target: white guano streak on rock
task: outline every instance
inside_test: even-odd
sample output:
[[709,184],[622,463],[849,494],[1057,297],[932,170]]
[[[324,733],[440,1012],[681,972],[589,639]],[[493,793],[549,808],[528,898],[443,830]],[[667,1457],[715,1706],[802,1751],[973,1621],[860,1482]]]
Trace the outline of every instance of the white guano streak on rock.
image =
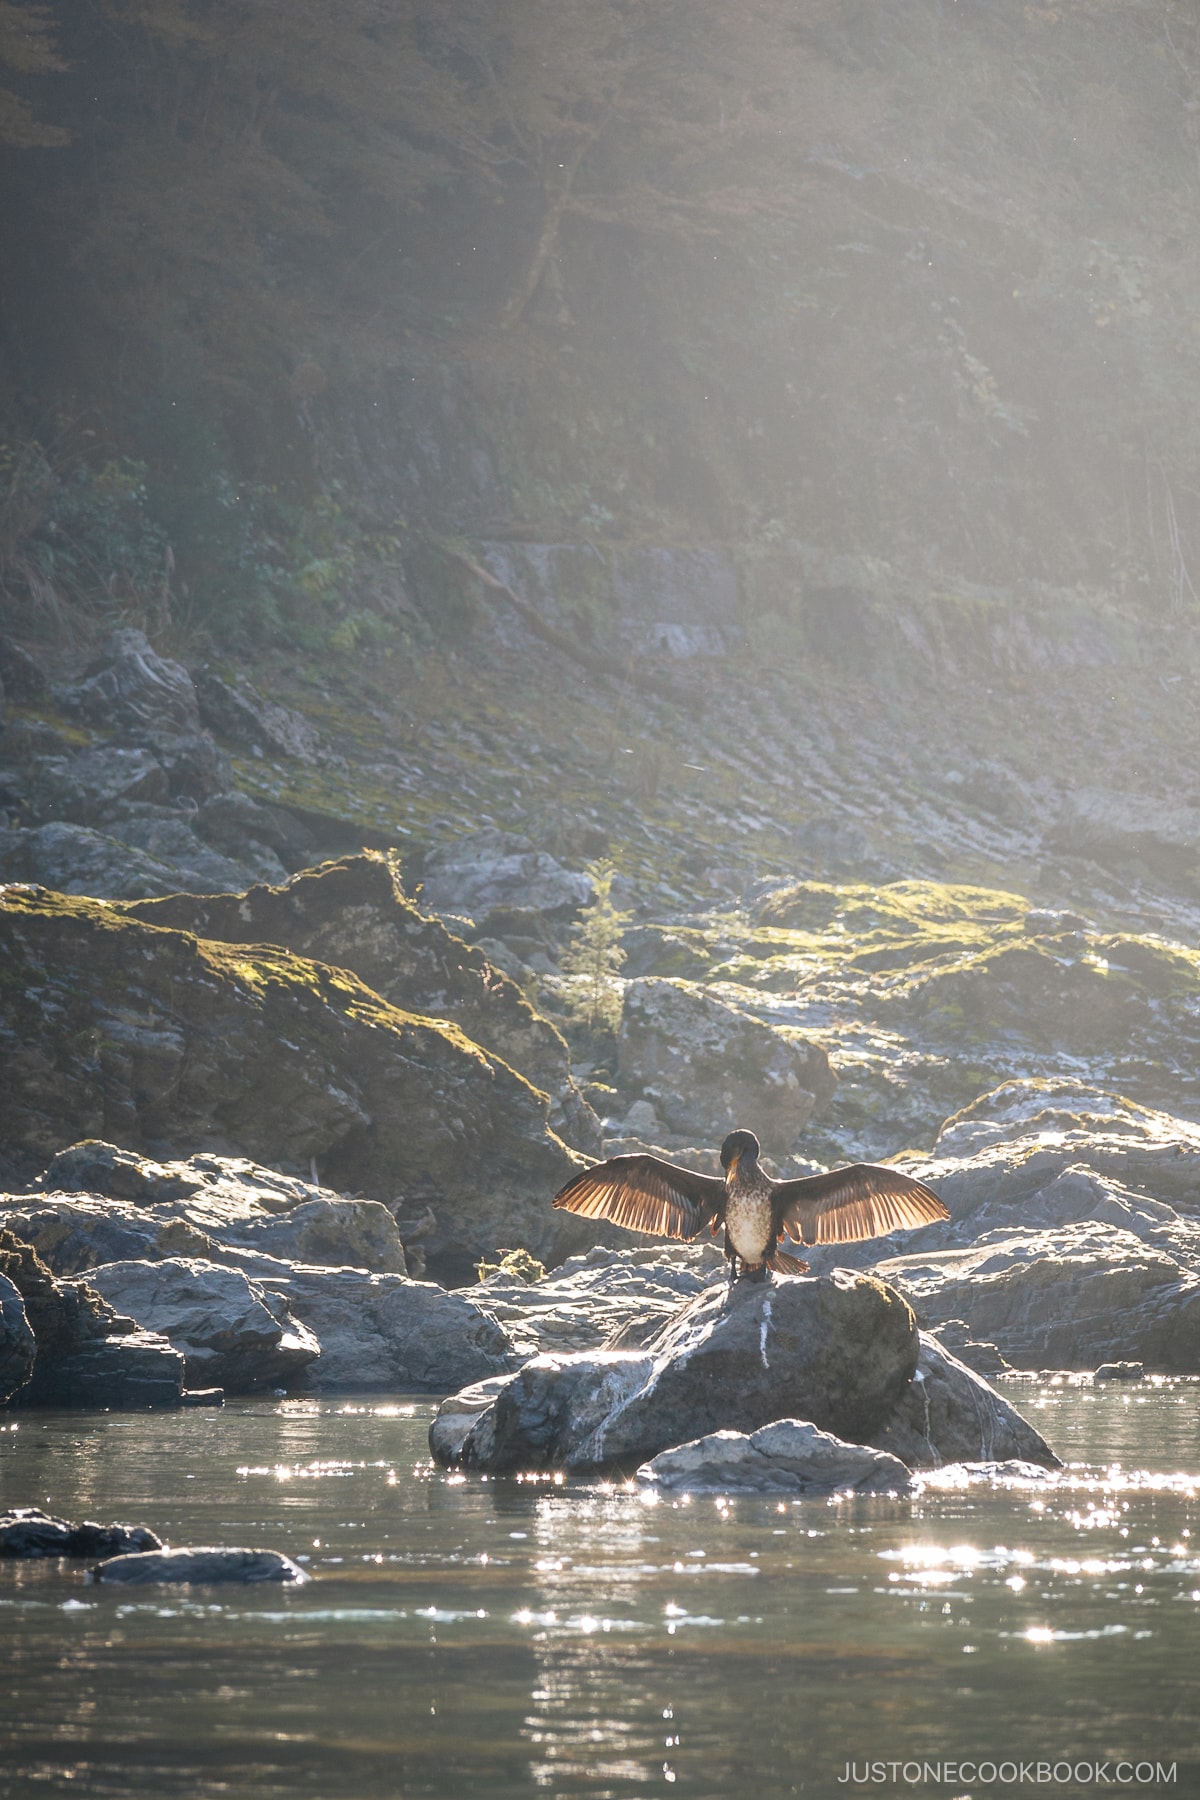
[[764,1296],[760,1329],[760,1355],[764,1369],[769,1369],[769,1363],[766,1350],[768,1333],[771,1314],[771,1295]]

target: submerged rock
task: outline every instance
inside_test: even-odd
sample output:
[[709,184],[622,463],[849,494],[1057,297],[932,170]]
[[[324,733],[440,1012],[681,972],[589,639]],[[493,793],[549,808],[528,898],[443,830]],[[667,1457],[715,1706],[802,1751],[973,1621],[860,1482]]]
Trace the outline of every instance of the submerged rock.
[[149,1528],[121,1524],[101,1525],[88,1520],[77,1526],[35,1508],[16,1508],[0,1514],[0,1556],[29,1559],[56,1557],[107,1557],[125,1553],[140,1553],[162,1549],[161,1540]]
[[913,1486],[910,1471],[898,1457],[862,1444],[849,1443],[802,1420],[781,1418],[750,1434],[724,1430],[662,1452],[636,1471],[639,1485],[664,1492],[705,1491],[806,1494],[835,1492],[908,1494]]
[[558,1466],[574,1470],[637,1465],[666,1448],[721,1428],[753,1429],[780,1417],[802,1417],[859,1442],[890,1414],[915,1370],[918,1348],[915,1321],[898,1294],[875,1281],[841,1271],[820,1280],[805,1277],[707,1290],[688,1303],[643,1353],[611,1352],[533,1358],[497,1395],[466,1436],[458,1455],[465,1466],[500,1472]]
[[311,1579],[299,1565],[279,1552],[263,1549],[206,1546],[155,1550],[113,1556],[98,1563],[91,1573],[96,1581],[106,1584],[140,1585],[159,1584],[256,1584],[265,1582],[300,1584]]

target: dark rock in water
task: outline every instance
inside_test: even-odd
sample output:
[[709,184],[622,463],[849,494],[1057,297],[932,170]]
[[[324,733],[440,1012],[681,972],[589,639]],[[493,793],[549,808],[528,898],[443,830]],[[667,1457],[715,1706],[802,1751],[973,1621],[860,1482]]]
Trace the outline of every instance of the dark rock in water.
[[547,1099],[500,1059],[488,1056],[452,1025],[394,1008],[347,972],[262,946],[229,946],[147,924],[106,903],[11,887],[0,891],[0,959],[6,960],[13,998],[0,1025],[0,1142],[48,1157],[85,1135],[114,1137],[134,1148],[189,1151],[197,1144],[307,1170],[314,1158],[332,1185],[397,1200],[408,1215],[433,1202],[437,1226],[427,1250],[478,1256],[518,1242],[546,1261],[594,1240],[594,1231],[565,1231],[546,1201],[578,1165],[547,1125]]
[[36,1350],[36,1341],[28,1320],[22,1295],[8,1275],[0,1274],[0,1406],[4,1405],[28,1380],[33,1370]]
[[192,899],[183,895],[129,906],[129,913],[149,923],[169,926],[226,943],[279,945],[301,956],[350,970],[383,998],[404,1009],[451,1020],[473,1041],[499,1057],[552,1097],[563,1111],[561,1126],[573,1142],[588,1150],[599,1149],[599,1124],[571,1081],[567,1045],[556,1028],[535,1012],[514,982],[491,965],[483,953],[449,932],[440,920],[423,915],[402,893],[384,857],[368,854],[335,861],[297,875],[283,887],[254,886],[247,894]]
[[453,1466],[460,1461],[463,1444],[476,1423],[484,1413],[488,1412],[499,1394],[512,1378],[511,1374],[496,1374],[471,1384],[448,1396],[439,1407],[429,1431],[429,1446],[434,1461],[443,1466]]
[[196,694],[191,678],[181,665],[157,655],[142,632],[125,627],[113,633],[78,685],[57,691],[60,702],[109,732],[153,729],[171,734],[196,733],[200,724]]
[[0,1515],[0,1556],[31,1559],[54,1557],[107,1557],[125,1553],[140,1553],[162,1549],[161,1540],[148,1528],[121,1524],[101,1525],[88,1520],[76,1526],[35,1508],[14,1508]]
[[806,1494],[835,1492],[908,1494],[913,1485],[909,1469],[897,1457],[865,1445],[850,1443],[803,1420],[785,1419],[773,1422],[748,1435],[737,1431],[720,1431],[662,1452],[636,1471],[639,1485],[664,1492],[705,1491]]
[[500,1472],[558,1466],[580,1471],[614,1465],[635,1466],[669,1447],[719,1429],[754,1429],[780,1417],[800,1417],[859,1442],[894,1409],[917,1365],[918,1341],[913,1314],[894,1291],[873,1280],[838,1271],[822,1279],[804,1277],[706,1290],[683,1308],[643,1354],[617,1352],[534,1358],[507,1384],[465,1438],[460,1453],[463,1465]]
[[1060,1466],[1059,1459],[1038,1432],[986,1381],[947,1352],[933,1336],[921,1332],[918,1366],[886,1422],[867,1436],[870,1443],[899,1457],[911,1469],[925,1469],[958,1462],[1019,1460],[1051,1468]]
[[195,1408],[220,1407],[224,1405],[224,1391],[219,1388],[208,1388],[204,1389],[186,1389],[181,1393],[180,1404],[182,1408]]
[[1119,1381],[1137,1382],[1145,1378],[1144,1365],[1140,1362],[1132,1361],[1121,1361],[1101,1365],[1094,1371],[1094,1380],[1098,1382]]
[[98,1563],[91,1575],[100,1583],[132,1585],[236,1583],[246,1585],[268,1582],[300,1584],[310,1579],[302,1568],[283,1554],[265,1549],[206,1547],[150,1550],[135,1554],[117,1555]]
[[142,1327],[165,1337],[185,1358],[185,1379],[192,1387],[220,1387],[234,1393],[295,1384],[322,1351],[320,1341],[311,1330],[291,1317],[285,1303],[236,1270],[198,1259],[172,1258],[155,1262],[115,1262],[88,1271],[88,1284]]
[[104,1406],[119,1410],[178,1405],[183,1384],[184,1358],[162,1337],[138,1330],[132,1320],[118,1314],[96,1291],[83,1282],[55,1280],[30,1246],[15,1238],[10,1231],[0,1231],[0,1270],[20,1292],[37,1349],[31,1377],[11,1398],[17,1406],[50,1405],[80,1407]]
[[766,1147],[785,1153],[816,1110],[831,1098],[838,1084],[825,1051],[795,1030],[769,1026],[688,981],[642,978],[627,984],[619,1036],[619,1078],[623,1092],[644,1091],[671,1132],[721,1137],[732,1119],[754,1118],[757,1133]]

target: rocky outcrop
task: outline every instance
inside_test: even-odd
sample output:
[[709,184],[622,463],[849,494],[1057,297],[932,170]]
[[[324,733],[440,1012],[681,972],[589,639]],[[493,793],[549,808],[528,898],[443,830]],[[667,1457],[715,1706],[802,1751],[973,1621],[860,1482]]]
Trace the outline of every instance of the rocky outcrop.
[[311,764],[320,749],[320,737],[312,723],[293,710],[265,697],[241,674],[228,681],[211,668],[200,670],[195,683],[196,699],[204,725],[223,740],[259,756],[270,754]]
[[823,1280],[799,1278],[706,1291],[687,1304],[646,1351],[535,1357],[504,1387],[467,1433],[458,1455],[464,1466],[499,1472],[555,1466],[578,1471],[615,1466],[635,1467],[661,1450],[719,1429],[753,1429],[781,1417],[799,1417],[858,1441],[889,1416],[917,1366],[917,1331],[911,1313],[895,1292],[870,1279],[839,1272]]
[[6,1229],[0,1232],[0,1272],[18,1291],[36,1349],[30,1376],[10,1397],[11,1405],[104,1406],[117,1410],[179,1405],[184,1381],[184,1357],[162,1336],[138,1329],[134,1320],[119,1314],[97,1291],[81,1281],[56,1281],[33,1249]]
[[376,1194],[409,1216],[431,1203],[436,1221],[427,1252],[468,1273],[475,1257],[519,1242],[550,1261],[594,1241],[595,1233],[546,1204],[577,1164],[547,1125],[547,1099],[498,1058],[487,1055],[452,1025],[393,1008],[348,972],[260,946],[231,946],[146,924],[103,902],[11,887],[0,892],[0,946],[12,997],[0,1026],[0,1141],[46,1159],[84,1134],[187,1153],[199,1146],[308,1170],[314,1160],[336,1188]]
[[127,911],[148,923],[168,926],[227,943],[279,945],[303,957],[350,970],[382,998],[409,1011],[452,1020],[475,1043],[497,1055],[558,1102],[570,1141],[590,1150],[599,1147],[598,1124],[571,1081],[567,1047],[557,1028],[536,1013],[514,982],[495,968],[483,953],[452,934],[439,920],[425,915],[403,894],[389,864],[381,855],[369,854],[336,861],[299,874],[282,887],[255,886],[243,896],[217,895],[195,900],[183,895],[131,905]]
[[299,1585],[311,1579],[299,1565],[279,1552],[264,1549],[212,1547],[208,1546],[153,1550],[113,1556],[98,1563],[92,1572],[93,1579],[103,1584],[124,1585],[188,1584],[192,1585],[284,1583]]
[[266,1295],[285,1300],[293,1318],[302,1321],[320,1340],[321,1354],[306,1370],[305,1385],[314,1391],[373,1390],[440,1392],[512,1370],[521,1359],[506,1331],[475,1297],[476,1290],[448,1292],[434,1284],[347,1268],[325,1269],[297,1266],[258,1274],[257,1283]]
[[670,1133],[702,1141],[721,1137],[739,1123],[750,1123],[767,1149],[784,1154],[813,1114],[832,1097],[838,1082],[825,1051],[788,1026],[772,1027],[687,981],[642,977],[627,984],[619,1036],[618,1065],[622,1092],[647,1098]]
[[487,1277],[471,1294],[505,1326],[520,1351],[527,1355],[605,1348],[642,1348],[678,1313],[681,1303],[726,1280],[729,1268],[721,1250],[712,1243],[682,1244],[658,1243],[620,1250],[599,1246],[569,1258],[544,1278],[530,1284],[498,1272]]
[[297,1385],[323,1348],[315,1332],[292,1317],[284,1301],[238,1270],[193,1258],[170,1258],[156,1262],[113,1262],[88,1271],[88,1285],[144,1329],[164,1336],[185,1358],[185,1382],[190,1389],[220,1387],[233,1394]]
[[[125,833],[116,825],[105,831],[75,824],[52,822],[35,827],[0,829],[0,880],[35,884],[66,894],[100,896],[117,900],[153,895],[163,896],[183,891],[207,893],[218,887],[240,891],[261,874],[261,870],[220,857],[199,842],[178,816],[168,817],[148,831],[135,824]],[[136,836],[157,844],[164,854],[138,847],[130,840]]]
[[77,1526],[35,1508],[19,1507],[0,1514],[0,1556],[32,1560],[63,1557],[107,1557],[128,1553],[139,1553],[162,1549],[161,1540],[149,1528],[120,1524],[102,1525],[87,1520]]
[[592,884],[584,873],[567,869],[546,851],[537,850],[531,840],[494,828],[488,828],[452,840],[426,855],[423,870],[423,899],[436,910],[479,919],[496,909],[518,907],[541,913],[570,915],[589,902]]
[[723,1430],[662,1452],[637,1470],[637,1481],[644,1489],[664,1493],[707,1491],[802,1495],[835,1493],[908,1495],[914,1486],[909,1468],[898,1457],[864,1445],[849,1443],[802,1420],[780,1419],[750,1434]]

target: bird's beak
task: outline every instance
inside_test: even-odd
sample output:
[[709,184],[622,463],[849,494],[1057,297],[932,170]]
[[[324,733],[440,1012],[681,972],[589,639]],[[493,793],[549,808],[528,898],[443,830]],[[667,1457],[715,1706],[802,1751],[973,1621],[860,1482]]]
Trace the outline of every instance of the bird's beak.
[[735,1177],[742,1152],[738,1152],[731,1158],[727,1173],[727,1179],[731,1179]]

